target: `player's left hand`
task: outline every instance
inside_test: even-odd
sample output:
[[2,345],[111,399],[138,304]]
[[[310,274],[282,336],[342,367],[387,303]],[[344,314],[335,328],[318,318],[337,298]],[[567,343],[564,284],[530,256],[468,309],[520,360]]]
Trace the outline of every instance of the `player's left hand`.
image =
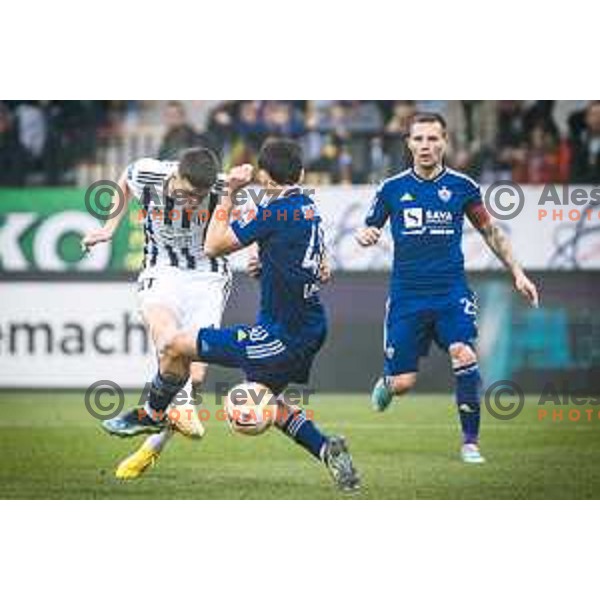
[[105,227],[101,227],[90,231],[85,235],[81,241],[81,248],[84,253],[87,253],[94,246],[100,243],[108,242],[112,239],[113,235],[113,231]]
[[534,283],[521,271],[514,274],[514,285],[516,290],[523,295],[532,307],[537,308],[539,305],[539,297],[537,289]]

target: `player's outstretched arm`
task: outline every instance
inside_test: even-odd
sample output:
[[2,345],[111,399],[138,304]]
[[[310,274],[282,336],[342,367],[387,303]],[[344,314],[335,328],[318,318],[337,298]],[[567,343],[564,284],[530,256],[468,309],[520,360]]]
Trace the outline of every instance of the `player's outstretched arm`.
[[105,223],[103,227],[91,230],[83,238],[81,243],[83,251],[87,252],[96,244],[110,241],[122,220],[127,212],[126,207],[131,197],[131,193],[127,184],[127,174],[124,172],[117,183],[123,198],[125,198],[125,203],[122,209],[120,210]]
[[483,205],[477,205],[476,209],[472,211],[467,211],[467,216],[471,222],[480,233],[486,244],[511,273],[513,277],[515,289],[524,296],[530,305],[537,308],[539,304],[539,298],[537,289],[535,285],[525,274],[522,268],[514,256],[511,243],[509,239],[499,226],[492,222],[491,218]]
[[229,172],[226,184],[222,194],[219,206],[219,210],[213,215],[208,226],[204,247],[204,251],[208,257],[216,257],[228,254],[242,247],[237,237],[230,226],[231,214],[233,206],[232,195],[238,190],[248,184],[252,180],[253,168],[250,164],[235,167]]

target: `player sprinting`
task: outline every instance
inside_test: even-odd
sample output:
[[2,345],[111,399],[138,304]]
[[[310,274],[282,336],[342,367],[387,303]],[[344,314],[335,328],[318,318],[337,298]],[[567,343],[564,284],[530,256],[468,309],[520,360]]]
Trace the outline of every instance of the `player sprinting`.
[[[144,265],[138,279],[138,300],[141,313],[155,348],[159,348],[174,332],[182,328],[197,329],[203,326],[219,326],[230,289],[231,276],[226,259],[206,256],[203,247],[207,226],[218,200],[219,160],[211,150],[204,148],[193,148],[184,152],[180,161],[161,161],[150,158],[139,159],[129,166],[120,179],[119,186],[127,201],[136,196],[144,208]],[[184,384],[185,397],[176,399],[180,414],[186,414],[191,421],[183,428],[183,419],[175,424],[176,428],[192,437],[201,438],[204,428],[197,416],[197,408],[188,410],[200,401],[199,392],[206,375],[206,365],[195,361],[186,373]],[[137,451],[120,463],[115,475],[121,479],[136,478],[155,463],[174,432],[174,427],[170,426],[149,437]],[[127,211],[123,209],[101,228],[90,232],[83,240],[86,249],[110,240]],[[148,433],[156,428],[147,428]]]
[[[179,332],[162,344],[159,371],[145,411],[134,409],[103,424],[109,431],[121,435],[134,435],[149,428],[161,429],[166,425],[162,414],[184,382],[191,359],[241,369],[249,382],[258,384],[278,397],[290,383],[307,383],[312,362],[324,342],[327,330],[326,315],[318,293],[324,252],[321,222],[315,203],[299,186],[304,174],[300,147],[291,140],[272,140],[264,145],[259,155],[259,182],[268,192],[255,214],[229,224],[229,218],[212,219],[207,231],[204,251],[215,259],[255,243],[259,244],[261,303],[257,323],[253,326],[242,325],[220,329],[202,326],[196,333]],[[325,464],[339,489],[349,491],[358,488],[359,481],[344,439],[338,436],[326,437],[300,409],[278,411],[275,426]],[[232,195],[251,181],[253,169],[249,164],[230,171],[220,207],[228,216],[232,210]]]
[[463,433],[462,460],[468,463],[484,463],[479,447],[481,381],[475,348],[477,306],[475,297],[467,285],[461,242],[465,215],[481,234],[485,242],[513,275],[515,288],[536,308],[538,304],[538,294],[535,286],[526,276],[513,255],[509,241],[491,219],[482,201],[480,188],[470,177],[444,166],[447,136],[445,119],[437,114],[421,114],[414,118],[410,130],[408,143],[413,159],[413,167],[383,182],[378,189],[371,209],[365,220],[366,227],[357,231],[357,240],[364,247],[378,243],[384,225],[389,218],[394,245],[394,255],[389,297],[386,309],[384,336],[385,365],[383,377],[378,380],[373,390],[371,399],[374,410],[385,411],[395,395],[405,394],[415,384],[420,356],[427,356],[432,340],[449,353],[456,380],[456,401]]

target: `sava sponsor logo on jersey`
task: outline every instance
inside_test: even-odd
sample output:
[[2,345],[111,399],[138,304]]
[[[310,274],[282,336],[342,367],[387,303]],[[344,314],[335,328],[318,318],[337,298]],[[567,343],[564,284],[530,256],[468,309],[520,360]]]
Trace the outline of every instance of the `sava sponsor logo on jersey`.
[[453,215],[451,211],[435,210],[425,210],[419,207],[410,208],[404,209],[403,214],[405,228],[404,235],[410,235],[423,233],[428,229],[430,234],[450,234],[454,233],[454,229],[449,227],[453,222]]
[[436,210],[426,210],[426,225],[447,225],[453,223],[453,216],[450,211]]
[[404,225],[406,230],[414,230],[423,228],[423,209],[418,207],[413,208],[408,208],[403,210]]

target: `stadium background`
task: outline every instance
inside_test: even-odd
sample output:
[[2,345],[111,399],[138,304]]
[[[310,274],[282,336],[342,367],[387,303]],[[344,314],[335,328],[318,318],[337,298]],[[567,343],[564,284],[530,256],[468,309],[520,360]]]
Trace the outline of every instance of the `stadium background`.
[[[326,427],[345,426],[372,487],[368,497],[599,497],[600,481],[589,459],[597,460],[597,424],[565,424],[562,430],[536,426],[533,411],[523,429],[487,421],[485,429],[497,465],[475,482],[448,461],[447,449],[456,439],[455,422],[439,412],[443,402],[454,417],[451,371],[446,357],[436,350],[422,368],[415,395],[383,425],[368,410],[367,394],[383,367],[382,326],[391,258],[389,234],[376,249],[360,250],[351,237],[367,210],[378,181],[410,165],[405,142],[409,118],[418,110],[437,110],[447,117],[450,136],[449,164],[477,178],[490,199],[498,181],[518,183],[525,202],[519,214],[500,223],[510,235],[518,257],[541,289],[541,309],[532,312],[512,290],[511,281],[473,230],[467,227],[464,244],[471,284],[479,296],[480,353],[485,383],[512,378],[530,395],[531,406],[546,384],[598,397],[600,390],[600,317],[596,308],[600,294],[600,220],[596,197],[600,180],[600,103],[584,101],[357,101],[297,102],[263,101],[111,102],[9,101],[0,104],[0,390],[3,465],[0,471],[0,497],[198,497],[197,460],[176,445],[177,460],[160,464],[160,486],[145,481],[135,491],[112,487],[102,472],[123,456],[123,446],[103,437],[83,407],[83,390],[97,380],[109,379],[128,390],[140,389],[151,373],[145,336],[136,313],[135,282],[143,241],[134,206],[113,243],[82,258],[78,243],[83,233],[99,222],[86,211],[85,192],[96,181],[116,178],[125,165],[142,155],[172,157],[183,147],[206,143],[221,153],[225,166],[252,160],[265,137],[280,134],[301,140],[308,166],[307,187],[314,187],[324,218],[335,279],[323,292],[331,324],[330,336],[317,361],[312,383]],[[221,432],[214,446],[202,445],[207,474],[213,462],[218,476],[203,484],[203,497],[333,497],[327,485],[307,465],[302,487],[287,475],[285,442],[270,440],[265,444],[283,454],[267,463],[239,453]],[[257,306],[258,285],[244,274],[244,256],[236,256],[234,290],[225,314],[225,323],[253,322]],[[237,382],[240,374],[212,368],[207,385],[209,392],[216,382]],[[576,191],[584,201],[559,203]],[[30,472],[24,475],[17,465],[29,460]],[[30,446],[30,439],[42,440],[41,446]],[[382,436],[367,435],[375,426]],[[48,423],[67,429],[45,429]],[[550,195],[555,201],[538,204]],[[64,467],[54,472],[57,459]]]
[[[219,151],[226,166],[255,160],[257,149],[267,136],[288,135],[302,142],[308,166],[307,185],[314,187],[326,218],[328,242],[336,274],[334,282],[324,292],[333,328],[327,345],[318,362],[312,387],[325,391],[367,391],[382,366],[382,322],[390,261],[389,237],[379,250],[360,251],[351,238],[365,213],[377,182],[409,165],[405,139],[408,121],[416,110],[437,110],[448,118],[451,145],[447,162],[481,181],[485,190],[499,180],[521,184],[525,197],[525,209],[515,218],[501,223],[512,236],[517,255],[541,287],[542,309],[535,312],[527,310],[494,259],[472,231],[467,232],[465,246],[471,281],[480,298],[481,352],[487,381],[514,378],[532,391],[548,380],[567,379],[580,388],[599,390],[600,319],[594,307],[600,292],[600,218],[569,218],[568,210],[595,206],[537,204],[547,184],[561,184],[554,189],[563,197],[565,185],[584,189],[589,199],[600,178],[600,103],[581,101],[389,101],[316,101],[58,102],[11,101],[0,104],[0,270],[3,304],[0,344],[3,365],[0,384],[5,387],[85,387],[94,380],[122,373],[122,387],[132,388],[145,373],[131,364],[144,347],[139,330],[129,333],[124,322],[137,323],[132,282],[140,262],[142,237],[134,209],[111,248],[97,249],[89,259],[82,259],[78,247],[79,236],[96,222],[83,205],[86,187],[99,180],[116,178],[124,166],[139,156],[173,157],[181,148],[204,143]],[[226,313],[226,322],[251,322],[255,315],[257,286],[243,274],[243,258],[238,257],[235,289]],[[442,391],[452,382],[444,357],[434,351],[433,360],[424,362],[419,390]],[[94,315],[99,314],[98,298],[105,309],[104,350],[94,347]],[[211,380],[233,381],[235,374],[213,370]],[[539,221],[538,209],[547,208],[549,216]],[[553,209],[561,209],[561,218],[551,219]],[[45,305],[46,319],[34,308]],[[110,310],[106,307],[113,294],[116,299]],[[66,326],[70,322],[79,322],[81,329]]]

